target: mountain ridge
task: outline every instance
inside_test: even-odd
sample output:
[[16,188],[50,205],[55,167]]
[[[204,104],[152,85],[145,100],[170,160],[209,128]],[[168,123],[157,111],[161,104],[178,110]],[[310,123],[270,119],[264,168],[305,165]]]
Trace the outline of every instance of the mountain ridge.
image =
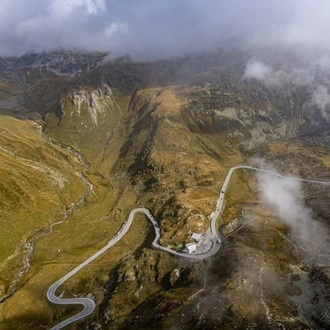
[[[285,174],[324,180],[330,176],[327,111],[313,103],[313,86],[299,86],[287,84],[272,86],[257,80],[243,77],[247,57],[240,54],[231,57],[220,53],[145,63],[134,62],[127,57],[104,62],[100,55],[87,55],[81,63],[62,63],[64,75],[58,75],[45,67],[42,57],[25,58],[21,66],[1,72],[0,98],[1,126],[0,140],[1,174],[4,178],[1,201],[10,207],[2,219],[3,229],[9,230],[4,221],[10,218],[24,232],[15,234],[15,242],[4,231],[3,244],[11,252],[4,252],[2,258],[13,260],[1,265],[0,285],[2,296],[12,292],[11,274],[18,275],[27,252],[23,245],[32,241],[33,250],[28,254],[30,269],[20,277],[15,292],[0,304],[1,322],[8,329],[20,328],[25,321],[31,328],[41,325],[50,326],[73,313],[65,307],[55,309],[47,304],[44,295],[49,285],[103,246],[116,234],[132,209],[142,206],[151,209],[161,228],[161,244],[179,250],[189,241],[192,232],[202,233],[207,230],[223,180],[231,166],[251,162],[260,157]],[[136,329],[154,326],[164,329],[181,327],[210,328],[281,328],[320,329],[329,323],[328,304],[324,302],[329,281],[327,262],[319,260],[295,238],[294,231],[264,200],[257,177],[244,171],[233,174],[218,225],[224,243],[218,254],[206,261],[192,264],[151,249],[152,236],[147,220],[141,214],[123,241],[67,282],[62,289],[64,297],[93,293],[98,309],[81,325],[94,329],[100,328]],[[328,230],[327,218],[330,211],[327,203],[330,193],[326,188],[303,183],[302,193],[310,197],[305,201],[315,214],[315,221],[325,225],[325,234]],[[29,212],[40,210],[40,217],[15,215],[15,198],[20,190],[37,201]],[[53,188],[54,170],[63,178],[63,187]],[[65,216],[65,221],[49,232],[48,228]],[[40,170],[25,166],[37,162],[44,172],[39,175]],[[53,211],[47,212],[43,199],[51,203]],[[15,244],[22,247],[15,258]],[[17,306],[27,306],[27,314]],[[29,199],[23,194],[22,203]]]

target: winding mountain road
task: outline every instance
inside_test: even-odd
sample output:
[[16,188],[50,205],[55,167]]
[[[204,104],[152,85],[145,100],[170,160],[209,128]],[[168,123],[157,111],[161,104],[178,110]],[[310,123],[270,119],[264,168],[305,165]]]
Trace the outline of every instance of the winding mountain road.
[[[233,172],[238,169],[247,169],[266,173],[283,178],[290,178],[268,170],[242,165],[238,165],[230,169],[223,184],[214,214],[211,221],[212,247],[208,252],[201,254],[190,254],[178,252],[169,248],[164,247],[159,244],[160,234],[160,228],[150,211],[145,208],[137,208],[132,210],[127,221],[116,235],[101,249],[49,287],[47,293],[47,297],[49,301],[55,304],[65,305],[74,304],[79,304],[84,306],[83,310],[77,314],[61,322],[52,328],[50,330],[57,330],[62,328],[91,314],[95,308],[95,302],[89,298],[60,298],[56,295],[56,291],[61,284],[85,266],[105,252],[115,244],[120,241],[123,236],[127,233],[133,221],[135,214],[139,212],[143,212],[153,224],[156,236],[152,243],[153,247],[170,253],[180,257],[198,260],[204,259],[213,255],[218,251],[221,245],[221,240],[216,229],[216,222],[218,217],[221,212],[223,205],[225,193]],[[321,184],[330,184],[330,182],[295,178],[289,177],[292,179],[300,181]]]

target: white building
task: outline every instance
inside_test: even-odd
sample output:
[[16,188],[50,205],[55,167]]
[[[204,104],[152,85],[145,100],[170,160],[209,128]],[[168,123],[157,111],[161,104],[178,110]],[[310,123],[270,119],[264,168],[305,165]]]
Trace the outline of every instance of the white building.
[[196,233],[192,233],[191,238],[193,240],[197,243],[201,238],[203,234]]
[[192,243],[188,243],[183,249],[182,251],[185,253],[192,253],[196,252],[196,244]]

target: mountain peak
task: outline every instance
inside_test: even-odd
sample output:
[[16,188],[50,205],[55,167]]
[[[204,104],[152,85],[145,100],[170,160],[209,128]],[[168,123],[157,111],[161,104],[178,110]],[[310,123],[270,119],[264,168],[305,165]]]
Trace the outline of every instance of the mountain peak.
[[75,51],[59,51],[40,53],[28,53],[20,57],[1,60],[1,66],[5,69],[19,69],[28,68],[45,67],[47,70],[56,75],[66,75],[79,76],[88,73],[100,64],[108,54],[101,52],[86,52],[73,50]]

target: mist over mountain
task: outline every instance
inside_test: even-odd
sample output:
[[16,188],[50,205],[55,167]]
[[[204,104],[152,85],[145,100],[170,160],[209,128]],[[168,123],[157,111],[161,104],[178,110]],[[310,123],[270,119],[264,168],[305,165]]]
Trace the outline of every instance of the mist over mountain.
[[[13,1],[3,0],[0,10],[0,330],[51,328],[77,313],[81,307],[53,304],[46,298],[49,287],[79,265],[86,265],[59,286],[54,295],[64,298],[89,298],[96,307],[91,314],[72,324],[72,328],[97,329],[274,329],[326,330],[330,328],[330,256],[328,250],[330,235],[330,77],[329,4],[325,1],[282,1],[112,0],[53,0]],[[129,230],[121,237],[132,210],[144,207],[155,217],[153,222],[142,212],[136,214]],[[197,251],[185,258],[180,252],[194,243]],[[220,246],[214,255],[201,259],[202,252]],[[87,265],[85,261],[100,250],[105,252]],[[121,239],[105,251],[113,238]],[[218,237],[212,241],[213,224]],[[159,232],[158,247],[152,244]]]
[[65,1],[61,0],[29,1],[18,0],[14,1],[4,0],[0,10],[0,30],[1,56],[18,56],[28,52],[44,52],[62,49],[67,50],[78,49],[109,52],[115,56],[129,54],[135,59],[144,60],[152,60],[214,50],[221,48],[238,48],[242,50],[251,50],[257,55],[266,49],[277,54],[287,50],[293,50],[305,59],[320,59],[321,65],[329,63],[327,54],[330,48],[328,37],[329,21],[327,16],[330,6],[327,1],[264,1],[260,0],[248,1],[240,0],[228,1],[206,0],[208,1],[188,0],[151,1],[87,0]]

